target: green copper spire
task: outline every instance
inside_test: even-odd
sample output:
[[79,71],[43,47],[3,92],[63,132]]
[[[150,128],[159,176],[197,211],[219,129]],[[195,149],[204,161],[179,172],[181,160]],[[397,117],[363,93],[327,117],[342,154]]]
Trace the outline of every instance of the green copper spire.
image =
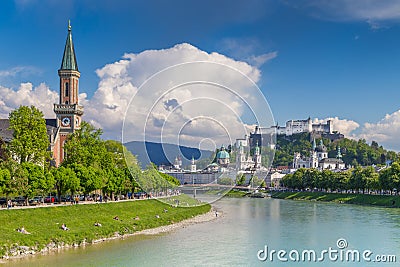
[[258,140],[256,143],[255,151],[255,155],[259,155],[260,153],[260,149],[258,145]]
[[63,70],[70,70],[79,71],[76,58],[72,39],[72,35],[70,21],[68,23],[68,33],[64,51],[61,67],[60,69]]

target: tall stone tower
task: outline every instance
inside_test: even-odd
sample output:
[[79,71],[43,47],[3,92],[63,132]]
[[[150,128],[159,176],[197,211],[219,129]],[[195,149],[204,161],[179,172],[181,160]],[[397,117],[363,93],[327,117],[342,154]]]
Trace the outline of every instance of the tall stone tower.
[[56,115],[56,121],[58,132],[53,150],[53,155],[57,166],[64,160],[64,151],[63,147],[68,135],[74,132],[75,130],[80,128],[81,121],[81,117],[83,114],[83,106],[80,106],[78,102],[80,73],[78,67],[73,43],[72,38],[72,34],[70,22],[68,24],[68,32],[61,65],[60,69],[57,71],[60,79],[60,87],[59,104],[54,104],[54,111]]

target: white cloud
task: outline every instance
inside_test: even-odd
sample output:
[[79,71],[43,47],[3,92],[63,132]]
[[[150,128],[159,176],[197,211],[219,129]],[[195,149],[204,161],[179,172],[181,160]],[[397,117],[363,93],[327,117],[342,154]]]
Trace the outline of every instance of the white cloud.
[[[125,138],[140,140],[143,136],[144,122],[147,121],[146,127],[146,138],[158,141],[162,133],[163,141],[167,142],[198,146],[203,139],[212,138],[218,145],[225,144],[248,133],[248,129],[243,124],[241,115],[251,113],[243,99],[259,114],[269,110],[258,103],[262,98],[261,92],[251,92],[257,89],[246,76],[255,82],[259,80],[261,75],[259,69],[244,62],[235,60],[215,52],[208,53],[189,44],[183,43],[167,49],[155,50],[147,50],[137,54],[125,54],[121,60],[106,65],[96,71],[100,81],[93,97],[89,99],[84,92],[80,94],[80,104],[84,105],[85,110],[83,119],[104,130],[104,138],[121,139],[122,124],[130,99],[138,93],[138,87],[154,74],[166,68],[179,64],[190,62],[202,62],[197,64],[181,65],[171,71],[164,72],[151,80],[143,87],[129,110]],[[22,105],[34,105],[44,112],[46,118],[54,118],[53,104],[58,102],[58,88],[54,91],[49,89],[44,83],[36,87],[29,83],[22,83],[18,89],[14,90],[10,88],[0,87],[0,115],[4,118],[8,117],[9,112]],[[169,92],[165,91],[183,82],[202,81],[204,82],[179,87]],[[1,74],[5,77],[24,71],[18,67]],[[276,55],[264,55],[258,59],[260,63]],[[256,120],[252,120],[247,124],[253,124]],[[154,105],[154,110],[148,110]],[[217,86],[220,84],[227,88]]]
[[248,62],[251,64],[257,66],[255,67],[260,67],[265,63],[277,57],[278,56],[278,52],[276,51],[272,51],[274,52],[271,52],[263,54],[257,56],[253,55],[248,58]]
[[260,67],[267,62],[277,57],[278,55],[278,51],[274,51],[266,53],[260,54],[256,52],[261,50],[261,51],[265,49],[256,38],[244,38],[240,39],[234,38],[225,38],[220,42],[219,46],[222,51],[233,57],[238,59],[247,62],[253,66]]
[[13,110],[17,108],[22,105],[28,105],[26,106],[34,105],[43,112],[46,118],[54,118],[55,116],[53,110],[53,104],[58,102],[58,93],[49,89],[49,88],[46,84],[42,83],[39,86],[35,87],[30,83],[22,83],[17,90],[12,90],[12,89],[0,86],[0,114],[1,118],[8,118],[9,113]]
[[366,123],[364,124],[360,133],[357,137],[365,139],[369,142],[373,140],[379,143],[384,145],[384,147],[388,147],[397,151],[400,151],[400,144],[399,140],[400,132],[400,110],[399,110],[391,114],[386,114],[385,117],[376,123]]
[[35,67],[29,66],[16,66],[18,67],[13,67],[9,69],[4,70],[0,70],[0,78],[10,77],[14,77],[18,75],[36,74],[40,73],[40,70]]
[[338,21],[364,21],[368,23],[372,29],[378,29],[383,27],[383,23],[387,22],[400,21],[400,2],[396,0],[387,0],[383,1],[379,0],[338,0],[332,1],[310,0],[298,0],[296,1],[285,1],[290,5],[296,8],[303,9],[311,15],[318,18],[322,19]]
[[[244,100],[260,115],[265,117],[269,108],[261,105],[262,95],[252,83],[246,76],[255,82],[259,80],[261,75],[258,68],[241,61],[237,61],[218,53],[208,53],[184,42],[168,49],[144,51],[138,54],[125,54],[122,59],[106,66],[96,71],[100,79],[99,86],[92,99],[87,99],[85,95],[81,95],[81,102],[85,107],[84,119],[103,128],[106,137],[119,139],[122,126],[122,121],[127,110],[124,134],[124,141],[135,140],[140,140],[145,127],[147,140],[160,141],[161,134],[164,142],[198,146],[201,139],[208,138],[214,138],[217,144],[227,143],[230,137],[233,142],[237,137],[242,137],[249,131],[243,125],[247,121],[242,121],[243,114],[251,113]],[[147,80],[153,75],[165,68],[170,68]],[[129,100],[135,97],[128,110]],[[146,81],[140,90],[137,88]],[[265,55],[262,60],[268,60]],[[225,88],[217,85],[227,86]]]
[[317,118],[312,121],[315,123],[325,123],[329,120],[331,120],[333,124],[333,130],[339,132],[343,134],[347,137],[353,137],[352,132],[357,129],[358,129],[360,125],[356,122],[352,120],[342,119],[337,118],[339,117],[328,117],[330,118],[320,119]]
[[320,123],[329,120],[333,120],[333,126],[334,130],[338,131],[343,134],[348,138],[357,139],[365,139],[369,143],[375,141],[382,145],[387,149],[395,150],[396,151],[400,151],[400,144],[399,140],[400,132],[400,110],[387,115],[379,121],[375,123],[367,122],[360,126],[357,122],[351,120],[343,119],[339,119],[338,117],[322,119],[314,119],[314,122]]

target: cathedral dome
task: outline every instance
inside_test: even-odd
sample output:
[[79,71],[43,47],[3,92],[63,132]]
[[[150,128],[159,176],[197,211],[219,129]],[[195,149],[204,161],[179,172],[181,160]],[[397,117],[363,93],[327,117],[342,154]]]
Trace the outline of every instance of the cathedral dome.
[[223,146],[222,146],[220,151],[218,152],[216,157],[218,158],[216,159],[229,159],[230,157],[229,153],[227,152]]

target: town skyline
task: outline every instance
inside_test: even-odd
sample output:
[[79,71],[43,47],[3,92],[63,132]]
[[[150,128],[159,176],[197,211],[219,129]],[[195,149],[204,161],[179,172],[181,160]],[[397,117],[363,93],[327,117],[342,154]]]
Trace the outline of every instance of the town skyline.
[[[395,11],[400,6],[396,2],[388,1],[384,3],[372,1],[362,7],[357,0],[352,5],[340,0],[334,4],[325,4],[312,1],[263,2],[253,1],[246,5],[234,1],[228,9],[227,2],[220,2],[212,11],[197,3],[187,4],[178,1],[169,6],[156,2],[141,4],[128,1],[102,2],[98,6],[91,1],[67,1],[58,4],[65,11],[56,16],[51,12],[56,6],[47,0],[40,6],[36,0],[2,2],[0,25],[0,30],[7,39],[0,44],[0,118],[7,118],[8,113],[20,105],[35,105],[44,112],[46,117],[53,117],[52,104],[58,102],[58,77],[56,71],[60,66],[68,19],[71,21],[79,68],[82,73],[80,84],[81,99],[86,111],[84,119],[104,129],[106,138],[120,139],[121,119],[126,101],[148,77],[165,67],[193,60],[218,60],[247,73],[255,81],[270,105],[276,123],[283,125],[287,120],[313,118],[318,121],[334,118],[334,129],[342,132],[347,137],[364,138],[370,143],[373,139],[388,149],[400,150],[397,137],[400,132],[400,112],[397,100],[400,95],[400,79],[396,75],[400,55],[397,51],[399,44],[399,17]],[[198,8],[200,14],[192,14]]]

